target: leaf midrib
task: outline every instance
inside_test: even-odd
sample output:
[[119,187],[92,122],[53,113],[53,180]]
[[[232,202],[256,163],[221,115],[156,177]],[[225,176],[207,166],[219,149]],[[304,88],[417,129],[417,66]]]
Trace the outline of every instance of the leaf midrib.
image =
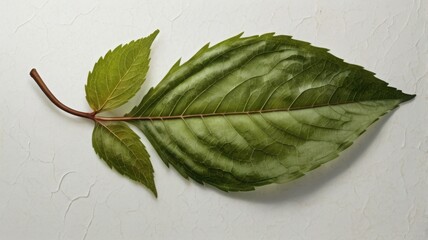
[[114,120],[114,119],[123,121],[130,120],[152,120],[150,121],[159,120],[168,120],[190,118],[200,118],[222,116],[247,115],[268,113],[275,112],[288,112],[300,110],[320,108],[323,107],[334,106],[359,103],[361,104],[370,102],[389,101],[397,100],[400,101],[404,101],[401,99],[379,99],[375,100],[357,101],[344,102],[329,104],[323,104],[307,106],[300,107],[271,109],[261,110],[257,110],[237,112],[230,112],[212,113],[194,114],[167,116],[149,116],[133,117],[111,118],[106,118],[100,117],[100,120]]

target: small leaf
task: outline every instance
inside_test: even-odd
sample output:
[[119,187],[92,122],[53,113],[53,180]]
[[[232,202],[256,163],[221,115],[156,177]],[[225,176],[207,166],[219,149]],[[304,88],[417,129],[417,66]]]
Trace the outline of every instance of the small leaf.
[[178,62],[161,82],[144,97],[141,103],[129,113],[129,117],[145,117],[140,121],[133,122],[148,138],[166,164],[172,164],[185,178],[190,177],[201,183],[207,183],[226,191],[246,191],[265,184],[286,182],[297,178],[335,158],[380,117],[403,102],[412,99],[414,95],[405,94],[377,78],[371,73],[358,66],[349,64],[320,48],[314,47],[307,43],[295,40],[288,36],[265,35],[241,38],[241,34],[211,47],[205,46],[193,57],[182,65]]
[[150,48],[152,43],[159,32],[158,29],[149,36],[129,43],[123,46],[121,45],[109,52],[95,64],[93,71],[89,73],[87,84],[85,87],[87,100],[90,106],[95,112],[99,112],[114,109],[126,103],[129,99],[133,97],[140,88],[144,81],[149,67],[149,60]]
[[92,141],[95,152],[107,163],[110,168],[115,168],[120,173],[127,176],[132,179],[141,183],[147,187],[157,196],[157,193],[154,181],[153,172],[153,168],[150,161],[149,156],[144,146],[141,142],[139,137],[124,123],[120,122],[112,123],[96,122],[95,128],[94,128]]

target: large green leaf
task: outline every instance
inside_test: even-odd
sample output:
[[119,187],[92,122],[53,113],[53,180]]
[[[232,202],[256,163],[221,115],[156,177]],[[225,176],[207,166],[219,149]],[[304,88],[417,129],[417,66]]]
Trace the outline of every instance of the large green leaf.
[[93,71],[89,73],[87,84],[85,87],[87,100],[91,108],[96,112],[114,109],[122,105],[135,95],[140,88],[144,81],[149,67],[149,60],[150,48],[152,43],[159,32],[158,29],[149,36],[129,43],[123,46],[121,45],[109,52],[95,64]]
[[150,90],[139,105],[127,115],[134,117],[145,117],[140,121],[134,121],[135,125],[143,131],[166,164],[172,164],[185,178],[190,177],[201,183],[208,183],[226,191],[245,191],[264,184],[286,182],[299,177],[336,157],[375,121],[400,103],[415,97],[392,88],[369,72],[358,66],[348,64],[330,54],[324,49],[314,47],[307,43],[295,40],[288,36],[264,35],[243,38],[239,35],[209,48],[207,44],[183,66],[178,61],[156,88]]
[[139,137],[123,122],[112,123],[96,122],[95,128],[94,128],[92,141],[95,151],[111,168],[115,168],[118,172],[126,176],[145,185],[157,196],[157,193],[154,181],[153,172],[153,168],[150,161],[149,156],[144,146],[141,142]]

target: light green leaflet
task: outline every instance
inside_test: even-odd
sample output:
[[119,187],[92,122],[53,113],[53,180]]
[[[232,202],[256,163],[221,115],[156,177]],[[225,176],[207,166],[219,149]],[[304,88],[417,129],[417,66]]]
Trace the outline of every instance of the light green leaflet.
[[113,109],[122,105],[135,95],[140,88],[144,81],[149,67],[149,61],[150,47],[153,41],[159,32],[158,29],[148,37],[133,41],[126,45],[121,45],[106,54],[104,58],[100,58],[94,67],[93,71],[89,73],[87,84],[85,88],[87,101],[91,107],[95,112],[99,112]]
[[127,176],[132,179],[140,182],[146,186],[157,196],[157,193],[153,177],[153,169],[144,145],[140,142],[140,138],[124,123],[110,123],[96,122],[93,134],[93,146],[96,153],[103,159],[104,159],[111,168],[113,167],[120,173]]
[[[239,35],[211,47],[206,45],[187,62],[182,65],[178,61],[162,81],[148,92],[139,105],[123,118],[116,120],[128,120],[144,133],[165,163],[174,166],[185,178],[189,177],[200,183],[207,183],[225,191],[247,191],[266,184],[287,182],[303,175],[336,157],[381,116],[413,97],[387,85],[369,72],[358,66],[348,64],[328,53],[326,49],[314,47],[307,43],[295,40],[288,36],[276,36],[272,33],[259,36],[243,37]],[[117,125],[105,125],[97,122],[93,139],[94,147],[99,155],[120,172],[146,185],[155,192],[151,166],[144,148],[138,139],[124,123]],[[95,110],[114,108],[130,98],[136,91],[116,93],[117,98],[106,98],[102,101],[91,101],[98,96],[107,96],[110,89],[100,78],[90,87],[91,75],[86,89],[88,101]],[[110,61],[109,56],[114,56],[116,50],[104,57],[109,64],[94,68],[93,76],[103,76],[111,82],[121,82],[116,70],[120,61]],[[106,131],[110,127],[119,128],[133,137],[125,144]],[[126,82],[121,83],[120,89],[138,89],[143,80],[128,77]],[[134,74],[147,72],[148,60],[136,66],[130,65]],[[155,34],[153,34],[138,48],[149,49]],[[139,51],[131,43],[120,50],[125,52],[129,48]],[[133,151],[142,156],[134,158]],[[126,149],[127,144],[137,147]],[[88,91],[89,87],[97,91]]]

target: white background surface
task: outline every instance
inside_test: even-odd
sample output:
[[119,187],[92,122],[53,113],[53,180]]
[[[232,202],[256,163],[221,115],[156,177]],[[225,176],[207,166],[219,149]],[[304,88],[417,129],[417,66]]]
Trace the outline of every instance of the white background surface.
[[[5,239],[385,239],[428,239],[428,2],[423,0],[355,0],[225,1],[153,1],[146,0],[98,1],[1,0],[0,6],[0,238]],[[122,113],[139,101],[148,88],[157,84],[178,58],[188,59],[206,42],[215,43],[243,31],[248,35],[275,31],[331,49],[332,53],[350,62],[364,66],[392,85],[408,93],[417,93],[416,99],[403,105],[370,128],[355,144],[338,158],[303,178],[289,184],[268,186],[253,192],[228,194],[184,180],[176,171],[165,166],[147,140],[143,138],[152,158],[159,198],[155,199],[145,188],[113,172],[95,154],[91,146],[92,122],[62,113],[51,104],[28,75],[31,67],[37,67],[47,84],[58,98],[71,107],[85,111],[90,110],[85,101],[84,86],[88,72],[99,57],[119,44],[147,35],[158,28],[162,31],[153,45],[151,68],[140,95],[123,109]]]

